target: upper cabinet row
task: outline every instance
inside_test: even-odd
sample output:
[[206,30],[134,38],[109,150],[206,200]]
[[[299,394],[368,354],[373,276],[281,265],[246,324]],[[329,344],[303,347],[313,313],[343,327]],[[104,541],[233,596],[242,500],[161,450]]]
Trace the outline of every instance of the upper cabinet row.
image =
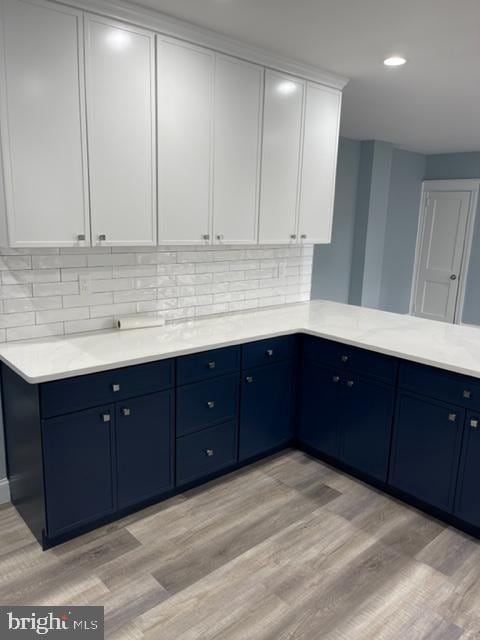
[[7,230],[3,243],[15,247],[237,243],[330,242],[333,207],[341,92],[136,27],[39,0],[4,0],[2,4],[1,131]]

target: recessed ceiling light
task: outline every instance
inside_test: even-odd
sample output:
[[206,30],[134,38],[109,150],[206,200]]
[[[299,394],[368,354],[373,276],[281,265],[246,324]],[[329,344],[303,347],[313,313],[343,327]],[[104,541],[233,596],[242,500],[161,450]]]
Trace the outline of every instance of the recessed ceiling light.
[[405,64],[406,63],[406,59],[402,57],[398,56],[391,56],[393,57],[386,58],[383,62],[385,66],[401,66]]

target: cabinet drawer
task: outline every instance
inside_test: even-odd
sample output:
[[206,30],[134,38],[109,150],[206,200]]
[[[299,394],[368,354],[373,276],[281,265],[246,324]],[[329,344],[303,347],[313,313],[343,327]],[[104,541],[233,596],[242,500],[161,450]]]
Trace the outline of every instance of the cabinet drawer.
[[430,367],[402,361],[400,368],[400,387],[427,396],[468,408],[480,408],[480,380]]
[[177,437],[194,432],[215,424],[236,418],[238,411],[239,379],[239,373],[177,388],[176,405],[177,424],[176,431]]
[[178,485],[206,476],[232,464],[236,461],[237,439],[236,435],[237,425],[236,421],[230,421],[177,439],[176,454],[176,480]]
[[159,391],[173,386],[174,372],[173,360],[166,360],[112,370],[99,373],[81,376],[45,383],[40,386],[41,408],[43,418],[72,412],[82,409],[127,398]]
[[278,361],[290,359],[294,356],[295,350],[295,335],[285,336],[253,342],[243,346],[242,357],[242,368],[249,368]]
[[177,384],[181,385],[212,378],[218,376],[236,372],[240,367],[240,346],[213,350],[181,357],[177,359]]
[[310,336],[304,336],[303,343],[303,354],[304,356],[321,364],[358,372],[358,373],[379,378],[387,382],[394,383],[398,366],[395,358],[376,353],[365,349],[354,347],[340,343]]

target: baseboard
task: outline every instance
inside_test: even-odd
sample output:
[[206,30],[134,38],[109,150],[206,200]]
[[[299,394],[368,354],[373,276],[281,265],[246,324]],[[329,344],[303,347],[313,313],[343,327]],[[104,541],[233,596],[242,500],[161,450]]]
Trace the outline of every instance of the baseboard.
[[4,504],[5,503],[10,502],[10,497],[9,482],[7,478],[3,478],[1,479],[0,480],[0,504]]

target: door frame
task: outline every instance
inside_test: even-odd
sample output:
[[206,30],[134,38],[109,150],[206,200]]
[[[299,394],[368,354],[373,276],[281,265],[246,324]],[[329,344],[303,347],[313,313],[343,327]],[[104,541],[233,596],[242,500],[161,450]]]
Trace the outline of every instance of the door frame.
[[477,212],[480,186],[480,179],[453,179],[449,180],[426,180],[422,182],[416,242],[414,265],[410,296],[409,314],[414,316],[415,295],[419,274],[420,258],[425,229],[426,194],[430,191],[470,191],[470,204],[468,213],[466,231],[460,270],[460,278],[455,309],[454,324],[463,324],[462,319],[466,287],[467,276],[471,252],[474,226]]

